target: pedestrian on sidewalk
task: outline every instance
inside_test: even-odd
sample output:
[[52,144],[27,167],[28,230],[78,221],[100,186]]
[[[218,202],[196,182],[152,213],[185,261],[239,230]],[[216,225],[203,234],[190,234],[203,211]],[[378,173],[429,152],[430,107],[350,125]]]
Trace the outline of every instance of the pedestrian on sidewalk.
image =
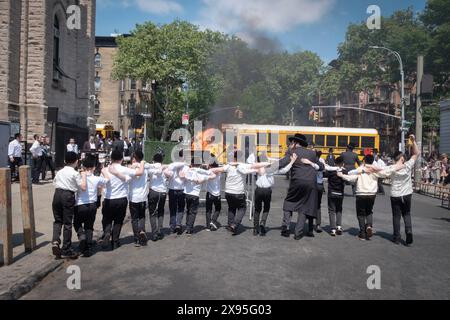
[[8,146],[8,161],[11,172],[11,177],[13,182],[14,180],[18,181],[19,179],[19,175],[16,169],[23,165],[22,154],[22,147],[21,142],[23,138],[21,134],[17,133],[14,137],[14,140],[11,141]]
[[38,134],[34,134],[34,141],[29,151],[31,151],[30,152],[32,156],[32,183],[35,184],[39,184],[39,176],[41,172],[43,157],[42,139]]
[[[78,164],[78,155],[72,152],[66,152],[65,161],[66,166],[58,172],[54,180],[55,191],[52,204],[53,213],[54,217],[52,247],[52,251],[56,258],[65,258],[76,259],[79,255],[72,250],[72,226],[76,202],[76,194],[80,188],[83,192],[87,190],[86,173],[84,172],[80,173],[76,171]],[[63,245],[60,249],[61,242],[60,237],[63,226]]]

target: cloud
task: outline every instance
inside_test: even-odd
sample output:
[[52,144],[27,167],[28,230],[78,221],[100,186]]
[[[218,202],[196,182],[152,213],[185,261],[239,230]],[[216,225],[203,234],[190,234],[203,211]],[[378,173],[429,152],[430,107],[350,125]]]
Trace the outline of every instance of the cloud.
[[118,7],[129,8],[134,6],[143,11],[154,14],[163,15],[173,13],[179,13],[183,11],[183,6],[179,2],[172,0],[119,0],[121,1],[113,0],[97,0],[98,5],[103,8],[108,7]]
[[289,31],[300,25],[313,23],[318,21],[326,15],[334,5],[335,0],[280,0],[276,1],[270,0],[202,0],[204,6],[200,13],[200,24],[204,27],[226,32],[240,32],[247,33],[246,30],[250,30],[260,32],[281,33]]
[[160,14],[179,13],[183,11],[183,8],[181,4],[176,1],[168,0],[135,0],[138,7],[142,10],[147,12],[156,14]]

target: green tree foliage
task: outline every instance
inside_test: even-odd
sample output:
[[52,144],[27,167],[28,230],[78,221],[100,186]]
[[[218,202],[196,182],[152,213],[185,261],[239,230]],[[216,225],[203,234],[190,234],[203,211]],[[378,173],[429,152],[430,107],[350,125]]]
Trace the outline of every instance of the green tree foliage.
[[187,81],[190,87],[189,99],[193,98],[192,105],[194,113],[199,113],[212,103],[213,93],[213,85],[210,81],[206,72],[208,58],[217,44],[224,40],[223,35],[209,31],[200,31],[197,26],[183,21],[176,21],[170,24],[156,25],[150,22],[136,26],[130,37],[118,37],[119,50],[115,59],[113,76],[117,79],[132,78],[147,81],[155,80],[159,83],[158,94],[159,110],[164,118],[161,140],[167,140],[170,128],[178,127],[183,112],[186,96],[180,89],[183,83]]

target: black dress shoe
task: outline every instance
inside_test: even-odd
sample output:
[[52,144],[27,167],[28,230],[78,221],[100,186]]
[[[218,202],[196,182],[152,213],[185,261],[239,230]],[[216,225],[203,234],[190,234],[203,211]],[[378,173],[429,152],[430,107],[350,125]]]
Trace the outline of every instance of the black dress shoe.
[[392,242],[397,245],[400,245],[401,243],[401,238],[397,237],[393,237]]
[[406,236],[406,245],[409,246],[413,244],[413,234],[411,233],[407,233]]
[[311,238],[315,237],[314,234],[314,232],[313,231],[309,231],[307,234],[307,237],[311,237]]
[[157,242],[159,239],[158,235],[157,234],[153,234],[151,238],[151,239],[153,242]]
[[290,232],[288,230],[285,230],[281,231],[281,236],[287,238],[291,237],[290,236]]
[[163,233],[158,233],[157,236],[158,240],[163,240],[164,238],[164,237]]
[[303,238],[303,234],[299,234],[294,236],[294,240],[298,241],[302,239]]
[[183,231],[181,227],[176,227],[175,231],[177,234],[178,235],[182,235],[183,233]]
[[267,232],[265,227],[264,226],[260,226],[260,235],[264,237],[264,235],[265,237]]
[[253,235],[256,236],[260,235],[259,234],[259,228],[257,227],[255,227],[253,231]]
[[73,251],[66,251],[61,254],[61,257],[64,259],[69,259],[73,260],[78,259],[79,255],[79,254]]
[[315,230],[317,234],[318,233],[322,233],[323,231],[320,225],[317,225]]

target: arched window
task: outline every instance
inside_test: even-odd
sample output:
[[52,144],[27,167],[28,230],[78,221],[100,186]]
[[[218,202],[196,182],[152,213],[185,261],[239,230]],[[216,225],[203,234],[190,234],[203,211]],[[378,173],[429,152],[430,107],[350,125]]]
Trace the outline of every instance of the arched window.
[[95,67],[101,67],[101,55],[97,50],[97,54],[96,52],[94,59]]
[[97,92],[101,91],[101,78],[98,73],[97,71],[96,75],[95,80],[94,86],[95,84],[95,91]]
[[95,100],[94,109],[94,115],[100,115],[100,102],[99,100]]
[[55,14],[54,20],[53,31],[53,80],[57,80],[61,79],[60,68],[60,25],[58,17]]

